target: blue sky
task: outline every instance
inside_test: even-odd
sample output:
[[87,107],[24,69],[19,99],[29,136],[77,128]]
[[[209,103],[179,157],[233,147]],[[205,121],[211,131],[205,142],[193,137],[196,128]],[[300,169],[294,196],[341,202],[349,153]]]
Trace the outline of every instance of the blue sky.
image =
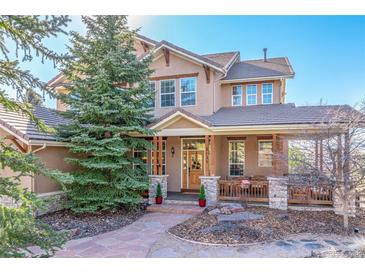
[[[156,40],[167,40],[180,46],[200,54],[238,50],[241,54],[241,60],[262,58],[262,48],[267,47],[269,57],[288,56],[296,73],[294,80],[288,80],[287,89],[287,102],[293,102],[299,105],[317,104],[321,101],[326,104],[356,104],[365,94],[365,16],[133,16],[130,21],[131,27],[141,27],[140,33]],[[54,76],[58,71],[49,63],[42,65],[39,60],[35,60],[24,66],[29,69],[43,81],[47,81]],[[47,41],[47,45],[59,52],[65,52],[68,38],[63,35],[57,38]],[[84,28],[79,17],[73,17],[69,29],[84,32]],[[47,106],[54,106],[54,102],[47,100]]]

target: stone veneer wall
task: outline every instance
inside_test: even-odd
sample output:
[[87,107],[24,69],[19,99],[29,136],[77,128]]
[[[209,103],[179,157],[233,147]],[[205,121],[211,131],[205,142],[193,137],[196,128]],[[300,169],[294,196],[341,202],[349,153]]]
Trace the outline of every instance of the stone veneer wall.
[[[344,215],[344,204],[341,198],[340,192],[341,193],[343,192],[337,188],[333,193],[333,200],[334,212],[339,215]],[[355,216],[356,210],[356,197],[354,192],[353,192],[351,193],[350,193],[348,201],[348,212],[350,216]]]
[[269,207],[272,208],[276,209],[287,210],[288,208],[288,178],[286,177],[269,177],[267,178],[269,185]]
[[205,190],[206,198],[207,205],[212,205],[218,202],[219,191],[218,186],[219,188],[218,182],[220,178],[220,176],[200,176],[201,184],[204,185]]
[[151,204],[155,203],[155,201],[157,185],[160,183],[162,192],[163,199],[167,197],[167,179],[168,175],[149,175],[150,180],[149,189],[149,199],[148,197],[149,204]]

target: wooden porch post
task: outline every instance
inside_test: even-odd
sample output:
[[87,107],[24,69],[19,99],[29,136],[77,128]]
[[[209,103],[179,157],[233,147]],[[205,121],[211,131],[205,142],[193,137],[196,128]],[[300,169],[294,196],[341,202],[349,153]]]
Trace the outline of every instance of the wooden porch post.
[[158,163],[158,175],[162,175],[163,162],[162,158],[163,148],[163,141],[162,136],[159,136],[158,143],[159,141],[159,146],[158,144],[159,149],[158,158],[159,156]]
[[157,175],[157,144],[158,146],[157,142],[157,138],[155,135],[153,138],[153,143],[154,147],[153,152],[153,175]]
[[315,168],[317,169],[319,168],[318,153],[319,148],[318,144],[318,140],[315,140]]
[[277,136],[278,135],[274,134],[272,136],[273,141],[272,146],[273,157],[272,162],[273,174],[274,176],[278,176],[278,172],[277,159],[277,152],[278,154],[277,147]]
[[216,147],[215,139],[215,135],[211,135],[211,161],[210,176],[215,176],[216,160],[215,149],[216,149],[215,145]]
[[342,137],[340,133],[337,137],[337,169],[336,167],[337,179],[338,181],[342,180],[343,174],[343,170],[342,153]]
[[210,163],[209,154],[209,137],[210,137],[209,135],[205,135],[205,150],[206,162],[205,171],[205,175],[208,176],[210,175],[210,170],[209,161]]
[[323,170],[323,140],[321,139],[319,144],[320,150],[319,154],[320,156],[319,162],[319,166],[321,173]]

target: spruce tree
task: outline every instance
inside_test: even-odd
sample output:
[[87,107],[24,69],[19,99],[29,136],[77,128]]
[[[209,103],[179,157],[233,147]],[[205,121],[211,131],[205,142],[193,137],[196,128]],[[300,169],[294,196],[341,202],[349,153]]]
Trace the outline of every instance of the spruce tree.
[[133,46],[135,32],[128,29],[126,16],[92,16],[94,17],[81,17],[87,29],[86,35],[72,32],[70,52],[72,58],[63,69],[64,74],[70,82],[68,94],[59,96],[61,100],[70,107],[63,115],[70,119],[70,123],[59,128],[58,132],[61,140],[69,143],[69,148],[76,155],[66,160],[78,167],[78,171],[72,173],[74,179],[72,183],[64,185],[69,199],[69,207],[75,212],[92,212],[100,210],[112,209],[122,206],[132,206],[141,202],[141,194],[147,187],[148,182],[146,166],[139,160],[133,158],[133,149],[144,150],[151,148],[151,143],[135,135],[146,136],[153,134],[151,130],[145,129],[151,118],[149,105],[154,95],[149,89],[149,76],[152,72],[149,68],[150,59],[146,58],[141,60],[137,59]]

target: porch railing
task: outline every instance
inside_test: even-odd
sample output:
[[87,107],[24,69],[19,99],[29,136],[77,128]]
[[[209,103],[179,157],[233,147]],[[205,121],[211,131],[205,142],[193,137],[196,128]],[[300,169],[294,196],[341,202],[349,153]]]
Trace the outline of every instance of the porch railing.
[[243,180],[219,180],[219,200],[235,200],[251,202],[269,202],[268,189],[268,181],[250,181],[250,184],[246,184],[241,181]]
[[288,185],[288,203],[291,204],[315,205],[333,205],[333,189],[331,186],[327,185],[305,186]]

